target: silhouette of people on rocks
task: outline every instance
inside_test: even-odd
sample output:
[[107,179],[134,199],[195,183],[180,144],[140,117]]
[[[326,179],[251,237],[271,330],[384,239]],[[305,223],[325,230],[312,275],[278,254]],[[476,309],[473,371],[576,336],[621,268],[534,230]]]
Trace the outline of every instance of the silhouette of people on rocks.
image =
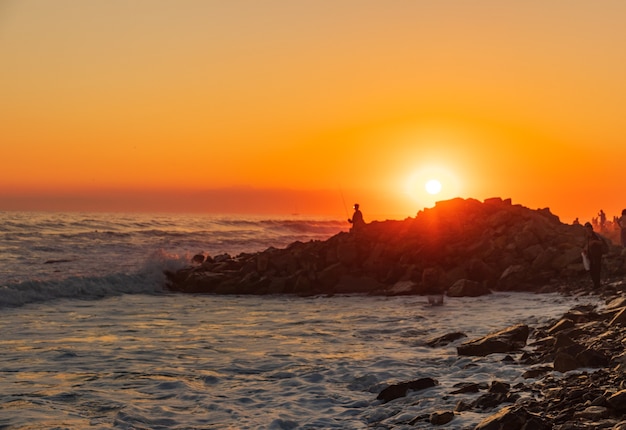
[[602,209],[598,212],[599,220],[600,231],[605,231],[606,223],[606,215]]
[[356,202],[354,205],[354,211],[353,215],[351,219],[348,219],[348,222],[352,224],[352,227],[350,231],[355,232],[360,230],[365,224],[361,210],[359,209],[360,205]]
[[622,247],[626,247],[626,209],[623,209],[621,213],[621,217],[617,220],[617,222],[620,228],[620,235],[621,243]]
[[589,261],[589,270],[591,278],[595,288],[599,288],[601,285],[601,271],[603,247],[603,239],[598,234],[594,232],[593,225],[588,222],[584,224],[585,236],[585,244],[583,250]]
[[573,225],[580,225],[580,222],[578,217],[576,217],[573,222]]

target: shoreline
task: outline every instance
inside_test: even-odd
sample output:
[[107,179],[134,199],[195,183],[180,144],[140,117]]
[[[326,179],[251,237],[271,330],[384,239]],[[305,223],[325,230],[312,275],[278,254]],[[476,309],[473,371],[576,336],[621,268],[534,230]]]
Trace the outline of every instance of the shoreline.
[[[577,295],[595,295],[606,304],[599,309],[591,305],[576,306],[544,326],[530,327],[523,324],[505,328],[477,339],[466,340],[456,347],[460,355],[486,356],[495,353],[506,353],[502,365],[519,365],[526,369],[521,377],[530,382],[514,384],[510,381],[474,381],[458,386],[450,395],[473,392],[482,394],[472,402],[459,401],[454,409],[442,409],[414,418],[410,424],[429,423],[435,426],[453,424],[456,417],[468,412],[476,412],[486,416],[473,428],[477,430],[505,429],[510,430],[539,429],[554,430],[605,429],[626,430],[626,317],[626,281],[619,279],[603,284],[603,290],[596,292],[581,289]],[[445,345],[461,337],[459,333],[450,333],[432,341],[434,348]],[[419,381],[407,381],[390,388],[408,387],[399,397],[409,395],[410,385]],[[461,352],[463,347],[480,344],[484,349],[468,353]],[[394,400],[386,397],[382,391],[378,399]],[[419,399],[419,391],[413,395]],[[520,344],[520,332],[523,340]]]
[[[476,344],[496,346],[493,350],[482,350],[478,355],[506,352],[505,364],[524,365],[530,382],[513,386],[509,381],[491,381],[457,388],[463,390],[486,391],[470,404],[460,402],[454,410],[434,411],[428,416],[415,417],[409,424],[425,422],[440,426],[452,421],[456,415],[477,409],[481,414],[492,411],[474,430],[515,429],[605,429],[626,430],[626,366],[626,283],[626,252],[620,247],[611,244],[603,262],[605,277],[602,289],[595,292],[580,255],[584,235],[582,226],[564,224],[547,209],[532,210],[499,198],[484,201],[457,199],[438,203],[435,207],[403,221],[371,222],[358,231],[340,233],[325,241],[296,242],[283,249],[271,249],[252,254],[210,256],[198,255],[192,265],[177,272],[166,273],[169,289],[184,293],[257,295],[288,294],[303,296],[345,294],[447,296],[456,297],[489,295],[492,291],[507,292],[559,293],[565,295],[595,295],[607,304],[600,310],[576,306],[547,326],[503,328],[502,332],[463,342],[459,347]],[[379,394],[379,400],[390,401],[429,386],[433,381],[404,381],[388,388],[394,395]]]

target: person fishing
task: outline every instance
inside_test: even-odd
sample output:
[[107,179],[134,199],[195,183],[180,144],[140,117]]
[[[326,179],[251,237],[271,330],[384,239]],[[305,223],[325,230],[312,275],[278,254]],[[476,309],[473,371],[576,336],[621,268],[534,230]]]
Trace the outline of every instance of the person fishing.
[[361,229],[365,224],[361,210],[359,209],[360,205],[356,202],[354,205],[354,212],[352,218],[348,218],[348,222],[352,224],[351,232],[355,232]]

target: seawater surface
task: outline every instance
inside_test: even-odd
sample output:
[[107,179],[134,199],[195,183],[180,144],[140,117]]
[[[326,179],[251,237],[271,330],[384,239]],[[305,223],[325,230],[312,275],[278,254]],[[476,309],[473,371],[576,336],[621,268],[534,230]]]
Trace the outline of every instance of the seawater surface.
[[[455,353],[458,342],[439,348],[426,347],[427,340],[458,330],[472,338],[522,322],[537,326],[559,316],[573,306],[594,299],[503,292],[476,298],[447,298],[444,307],[429,307],[423,297],[391,297],[345,296],[327,297],[182,295],[165,291],[162,270],[186,264],[193,253],[251,252],[271,246],[283,246],[295,240],[319,240],[341,231],[342,223],[330,220],[302,220],[236,219],[178,216],[4,213],[0,233],[0,313],[0,428],[15,429],[367,429],[401,429],[432,428],[422,421],[409,425],[414,418],[439,410],[451,410],[459,400],[470,400],[478,394],[449,395],[459,382],[521,382],[522,365],[503,364],[501,353],[482,358],[460,357]],[[375,398],[388,385],[422,377],[436,378],[440,385],[385,404]],[[468,412],[457,415],[447,428],[471,428],[488,414]]]

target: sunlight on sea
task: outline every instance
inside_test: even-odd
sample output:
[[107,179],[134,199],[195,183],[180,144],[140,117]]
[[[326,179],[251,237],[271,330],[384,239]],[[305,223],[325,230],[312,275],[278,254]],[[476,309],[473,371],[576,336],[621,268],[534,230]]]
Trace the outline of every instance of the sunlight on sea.
[[[524,369],[518,365],[503,365],[501,353],[484,358],[457,357],[455,344],[435,349],[425,346],[426,340],[458,330],[473,338],[518,322],[538,324],[559,316],[577,301],[553,295],[499,294],[484,297],[449,299],[443,307],[428,307],[423,297],[258,297],[166,295],[124,295],[95,300],[64,299],[3,310],[0,340],[4,353],[0,363],[0,425],[12,428],[77,428],[224,429],[298,429],[429,428],[406,425],[414,417],[440,409],[453,409],[456,402],[471,395],[449,396],[455,383],[504,381],[516,383]],[[375,398],[385,386],[422,377],[434,377],[441,385],[385,404]],[[455,428],[467,428],[482,418],[480,414],[468,413],[455,417]]]

